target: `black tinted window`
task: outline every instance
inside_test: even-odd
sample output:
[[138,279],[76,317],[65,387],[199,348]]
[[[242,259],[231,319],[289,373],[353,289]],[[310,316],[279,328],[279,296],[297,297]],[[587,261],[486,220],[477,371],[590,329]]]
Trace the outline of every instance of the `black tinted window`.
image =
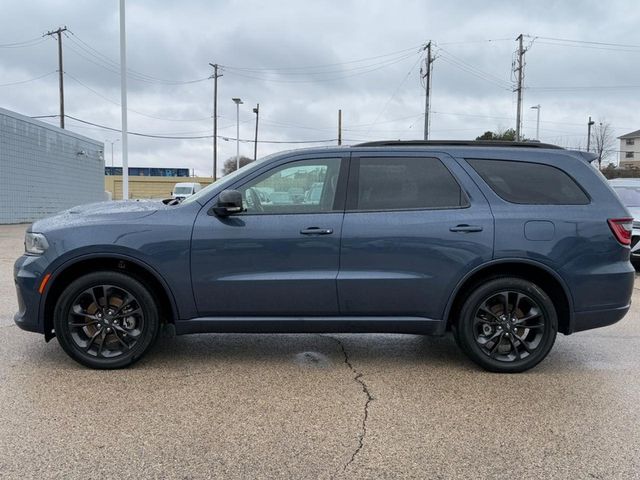
[[463,206],[467,204],[466,198],[459,185],[451,174],[441,161],[435,158],[362,158],[359,165],[357,200],[355,208],[362,210],[408,209],[423,208],[447,208]]
[[589,203],[589,199],[583,191],[571,177],[561,170],[552,166],[534,163],[497,160],[469,159],[468,162],[492,189],[503,199],[513,203],[525,204],[580,205]]

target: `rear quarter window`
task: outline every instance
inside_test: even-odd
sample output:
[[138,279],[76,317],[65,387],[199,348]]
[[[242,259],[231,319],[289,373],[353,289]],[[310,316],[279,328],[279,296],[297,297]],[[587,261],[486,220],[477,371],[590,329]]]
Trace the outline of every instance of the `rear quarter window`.
[[583,205],[591,203],[589,198],[579,185],[566,173],[558,168],[548,165],[538,163],[502,160],[467,159],[467,161],[497,195],[508,202],[521,204],[558,205]]

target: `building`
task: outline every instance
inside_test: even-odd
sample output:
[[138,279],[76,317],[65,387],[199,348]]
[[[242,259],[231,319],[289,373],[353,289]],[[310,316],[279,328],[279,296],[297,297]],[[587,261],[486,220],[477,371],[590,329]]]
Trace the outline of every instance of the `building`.
[[[179,182],[195,182],[200,183],[203,187],[211,183],[211,177],[192,177],[188,168],[131,167],[129,167],[129,197],[132,199],[142,199],[167,198],[171,196],[175,184]],[[122,199],[122,167],[105,167],[104,187],[114,201]]]
[[640,130],[638,130],[618,137],[620,141],[620,149],[619,165],[623,168],[640,168]]
[[103,143],[34,119],[0,108],[0,224],[30,222],[80,204],[100,201],[106,198],[104,190],[104,174]]

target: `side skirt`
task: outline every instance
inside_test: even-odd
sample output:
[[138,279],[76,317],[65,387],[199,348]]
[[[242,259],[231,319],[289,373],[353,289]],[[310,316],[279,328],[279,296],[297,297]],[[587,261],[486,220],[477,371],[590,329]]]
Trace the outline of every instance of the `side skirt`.
[[175,325],[176,335],[196,333],[404,333],[434,335],[444,335],[446,325],[444,321],[418,317],[363,317],[347,316],[345,317],[205,317],[179,321]]

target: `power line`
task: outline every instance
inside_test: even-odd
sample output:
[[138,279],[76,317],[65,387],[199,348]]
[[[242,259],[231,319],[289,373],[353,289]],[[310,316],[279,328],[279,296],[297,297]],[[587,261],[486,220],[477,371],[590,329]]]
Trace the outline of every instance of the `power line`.
[[[422,54],[423,50],[421,50],[419,55],[415,63],[411,67],[407,73],[403,78],[400,83],[396,88],[383,107],[380,111],[375,118],[373,123],[370,124],[370,127],[376,125],[377,121],[387,108],[389,104],[395,97],[401,88],[423,58]],[[369,128],[365,135],[366,135],[370,132],[371,128]]]
[[56,71],[52,71],[42,75],[32,78],[24,80],[18,81],[2,84],[0,84],[0,87],[11,86],[28,83],[31,82],[47,77],[53,74],[57,73],[57,69]]
[[[160,139],[176,139],[180,140],[203,139],[211,139],[212,135],[183,136],[179,135],[174,135],[152,134],[128,131],[128,135]],[[325,143],[329,143],[336,142],[336,139],[323,139],[321,140],[289,141],[269,140],[259,140],[258,143],[279,144],[302,144]],[[70,115],[64,115],[68,118],[84,124],[111,131],[117,132],[121,132],[120,129],[111,127],[80,119]],[[227,141],[237,141],[236,137],[218,136],[218,138]],[[254,139],[241,139],[238,141],[245,143],[254,143]]]
[[[74,53],[88,61],[105,69],[113,73],[120,74],[120,64],[93,47],[82,39],[72,31],[68,30],[71,35],[64,34],[79,50],[75,48],[70,48]],[[193,84],[208,80],[209,76],[196,79],[183,81],[177,80],[164,79],[137,71],[133,69],[127,68],[127,76],[132,79],[137,81],[155,84],[174,85],[172,86]]]
[[37,45],[46,41],[41,35],[40,37],[36,37],[28,40],[17,42],[2,44],[0,44],[0,48],[20,48],[33,46]]

